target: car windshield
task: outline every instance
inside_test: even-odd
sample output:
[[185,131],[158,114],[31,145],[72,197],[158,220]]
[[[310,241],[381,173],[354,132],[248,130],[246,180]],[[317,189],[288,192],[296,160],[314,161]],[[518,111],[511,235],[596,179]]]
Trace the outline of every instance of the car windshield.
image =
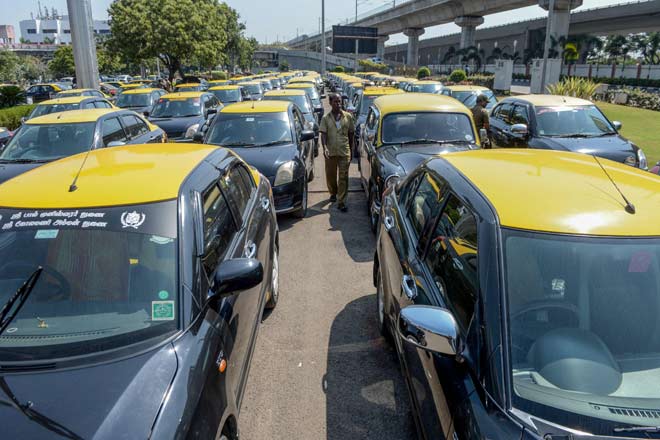
[[223,103],[227,103],[236,102],[240,101],[240,91],[237,89],[230,89],[226,90],[212,90],[209,92],[213,94]]
[[258,94],[263,94],[263,90],[261,85],[259,84],[246,84],[248,85],[244,85],[244,86],[248,91],[251,95]]
[[473,108],[476,104],[477,97],[481,94],[485,95],[488,99],[487,110],[493,107],[498,103],[492,91],[488,90],[480,90],[478,91],[457,91],[451,92],[451,96],[461,102],[469,108]]
[[587,137],[594,136],[599,136],[607,134],[616,134],[615,130],[607,119],[595,105],[587,105],[583,106],[536,107],[536,124],[539,135],[546,136],[562,137],[579,135]]
[[151,116],[155,118],[168,118],[177,117],[198,116],[202,114],[201,98],[196,97],[194,98],[160,98],[155,105],[152,111]]
[[364,93],[361,97],[360,102],[361,102],[360,107],[358,114],[361,115],[366,115],[370,107],[378,96],[376,95],[364,95]]
[[317,102],[315,101],[320,101],[320,96],[317,91],[315,86],[311,85],[304,87],[292,87],[293,89],[304,90],[310,98],[312,101]]
[[207,143],[228,147],[235,146],[255,146],[283,144],[292,142],[292,134],[287,113],[256,113],[242,114],[221,112],[216,116],[207,136]]
[[441,92],[442,88],[443,88],[442,84],[413,84],[412,87],[412,92],[425,93],[436,93]]
[[[614,238],[561,235],[504,230],[505,275],[507,296],[514,406],[540,418],[594,434],[611,435],[613,427],[624,424],[658,425],[656,418],[660,407],[660,322],[657,317],[660,312],[660,238]],[[566,220],[587,224],[600,219],[576,216]]]
[[0,160],[8,161],[31,160],[51,160],[80,153],[89,150],[94,140],[96,122],[85,122],[83,123],[53,124],[25,124],[17,132],[0,156]]
[[383,143],[399,143],[424,139],[437,141],[474,142],[475,138],[470,119],[467,115],[458,113],[424,112],[426,113],[401,113],[388,115],[383,118],[381,135]]
[[274,96],[270,96],[266,95],[263,100],[279,100],[288,101],[292,102],[298,106],[303,113],[312,113],[312,109],[310,105],[309,98],[305,95],[296,95]]
[[0,209],[0,304],[4,304],[38,266],[44,268],[26,302],[0,339],[0,357],[4,360],[24,361],[62,358],[112,349],[171,334],[177,328],[178,298],[177,287],[176,200],[148,205],[94,209],[74,209],[36,210]]
[[71,90],[64,92],[60,92],[55,95],[56,98],[71,97],[82,96],[84,92],[85,91],[79,91]]
[[200,86],[184,86],[182,87],[177,87],[175,91],[178,92],[187,92],[202,91],[204,87]]
[[42,104],[37,106],[30,115],[30,118],[34,118],[40,116],[46,115],[52,113],[60,112],[79,109],[81,104],[75,103],[69,103],[67,104]]
[[129,94],[125,93],[119,95],[116,101],[116,106],[121,108],[134,107],[145,107],[151,105],[151,94]]

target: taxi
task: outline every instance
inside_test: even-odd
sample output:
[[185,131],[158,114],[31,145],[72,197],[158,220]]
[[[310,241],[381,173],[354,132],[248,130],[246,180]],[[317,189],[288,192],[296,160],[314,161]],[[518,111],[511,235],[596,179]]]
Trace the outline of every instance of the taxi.
[[493,91],[486,87],[474,85],[452,85],[448,86],[444,86],[441,92],[444,95],[450,96],[458,100],[469,108],[475,107],[477,98],[480,95],[485,95],[488,99],[488,103],[486,107],[487,110],[491,110],[498,102]]
[[98,90],[89,88],[85,89],[79,89],[74,89],[64,90],[57,93],[56,98],[75,96],[90,96],[108,99],[110,97]]
[[308,82],[296,83],[291,80],[285,87],[285,89],[293,89],[302,90],[306,91],[312,102],[314,111],[317,115],[319,122],[324,114],[324,109],[323,105],[321,101],[321,97],[315,84],[309,83]]
[[264,308],[274,308],[279,295],[278,232],[268,181],[227,149],[195,144],[165,144],[159,147],[140,145],[96,150],[52,162],[0,185],[0,304],[21,304],[0,337],[1,381],[5,398],[24,410],[2,406],[3,437],[14,439],[72,438],[107,439],[237,438],[239,410]]
[[[375,99],[381,96],[392,95],[399,95],[404,93],[403,91],[397,88],[389,87],[364,87],[362,93],[356,93],[353,95],[352,102],[347,106],[346,110],[354,115],[355,123],[355,136],[356,142],[360,139],[362,127],[366,121],[368,111]],[[360,147],[357,144],[355,148]]]
[[193,91],[195,92],[178,92],[166,94],[160,97],[153,107],[148,120],[165,130],[170,141],[179,142],[189,140],[208,123],[223,106],[221,102],[212,94],[207,92]]
[[13,135],[13,134],[14,133],[5,127],[0,127],[0,150],[7,144]]
[[313,130],[315,134],[315,157],[317,157],[319,152],[318,144],[319,134],[319,122],[313,110],[313,105],[309,97],[304,90],[290,89],[284,90],[273,90],[265,93],[263,100],[279,100],[292,102],[296,105],[303,115],[305,119],[304,130]]
[[214,85],[208,89],[208,92],[213,94],[222,103],[226,105],[236,102],[241,102],[249,99],[249,94],[245,88],[241,85]]
[[135,89],[144,88],[148,88],[148,85],[143,83],[127,83],[129,84],[124,84],[119,88],[119,92],[118,93],[120,94],[126,91]]
[[263,98],[264,90],[263,85],[259,81],[255,80],[248,81],[242,81],[239,83],[249,94],[251,100],[255,101],[259,101]]
[[127,109],[149,116],[153,107],[160,97],[168,93],[164,90],[159,88],[136,88],[134,89],[128,90],[118,96],[115,103],[117,107]]
[[454,99],[446,96],[415,93],[403,93],[376,98],[370,108],[359,141],[359,160],[358,165],[362,185],[368,200],[367,204],[372,230],[376,233],[381,209],[382,193],[415,169],[418,165],[431,157],[458,151],[480,149],[480,139],[474,123],[471,111]]
[[594,156],[562,151],[493,149],[449,154],[428,160],[385,195],[374,269],[379,327],[394,345],[410,392],[414,417],[422,438],[472,438],[474,433],[493,440],[594,439],[654,438],[658,427],[654,417],[660,392],[654,385],[660,376],[657,336],[660,324],[656,318],[660,304],[660,180],[647,172]]
[[56,83],[46,83],[42,84],[36,84],[31,86],[27,89],[25,93],[26,99],[27,104],[32,104],[51,99],[56,96],[55,95],[63,90],[62,86]]
[[115,108],[107,99],[93,96],[69,96],[59,97],[39,103],[23,121],[36,117],[43,116],[48,114],[66,111],[75,110],[94,109],[99,108],[104,109]]
[[29,119],[15,132],[12,138],[0,153],[0,183],[20,174],[54,160],[91,150],[128,144],[166,142],[167,136],[163,130],[145,120],[142,116],[130,111],[114,108],[102,109],[73,110],[57,113],[52,113]]
[[442,92],[443,88],[443,84],[439,81],[427,80],[417,80],[419,81],[412,82],[406,85],[405,91],[415,93],[422,93],[437,94]]
[[274,208],[277,213],[290,213],[299,218],[306,216],[308,200],[308,183],[314,179],[314,131],[306,128],[305,119],[299,108],[293,102],[264,100],[257,102],[244,102],[232,104],[221,109],[204,134],[198,133],[195,137],[196,141],[229,148],[267,177],[271,184],[275,203]]
[[188,92],[203,91],[207,89],[207,87],[199,83],[180,83],[182,84],[177,84],[174,88],[175,93],[176,92]]

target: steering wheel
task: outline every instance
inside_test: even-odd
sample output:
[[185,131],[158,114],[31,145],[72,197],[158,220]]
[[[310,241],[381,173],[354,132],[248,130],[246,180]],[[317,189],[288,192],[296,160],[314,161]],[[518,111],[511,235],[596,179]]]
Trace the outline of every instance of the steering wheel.
[[[42,265],[42,273],[40,278],[45,275],[50,277],[58,283],[56,284],[57,291],[53,294],[48,299],[60,297],[66,297],[70,296],[71,290],[70,282],[61,273],[51,266],[47,265]],[[24,262],[11,261],[0,267],[0,274],[7,270],[13,270],[26,268],[31,271],[37,269],[34,265]]]

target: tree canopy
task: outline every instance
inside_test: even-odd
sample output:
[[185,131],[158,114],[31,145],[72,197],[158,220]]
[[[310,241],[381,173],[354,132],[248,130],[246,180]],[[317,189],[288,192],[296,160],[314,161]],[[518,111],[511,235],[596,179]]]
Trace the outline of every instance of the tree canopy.
[[61,46],[56,49],[54,53],[53,58],[48,64],[48,68],[52,75],[56,78],[67,76],[73,76],[75,73],[75,66],[72,46],[68,45],[64,46]]

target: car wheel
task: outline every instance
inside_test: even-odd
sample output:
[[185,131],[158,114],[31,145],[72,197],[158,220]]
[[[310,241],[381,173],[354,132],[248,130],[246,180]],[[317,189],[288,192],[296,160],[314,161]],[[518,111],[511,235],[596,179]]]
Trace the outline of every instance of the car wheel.
[[266,304],[265,308],[269,310],[274,309],[277,304],[279,297],[279,255],[277,247],[275,247],[274,252],[272,264],[272,270],[271,289],[270,296]]
[[302,204],[301,208],[293,213],[294,216],[298,218],[303,218],[306,216],[308,201],[308,185],[307,180],[305,180],[303,189],[302,200]]
[[385,312],[385,307],[384,294],[382,282],[382,277],[378,269],[377,278],[377,311],[378,323],[379,331],[384,338],[389,342],[391,341],[391,334],[388,328],[386,323]]
[[377,231],[379,219],[379,213],[375,210],[376,196],[374,193],[373,189],[371,189],[369,197],[369,210],[370,226],[373,233],[376,233]]

